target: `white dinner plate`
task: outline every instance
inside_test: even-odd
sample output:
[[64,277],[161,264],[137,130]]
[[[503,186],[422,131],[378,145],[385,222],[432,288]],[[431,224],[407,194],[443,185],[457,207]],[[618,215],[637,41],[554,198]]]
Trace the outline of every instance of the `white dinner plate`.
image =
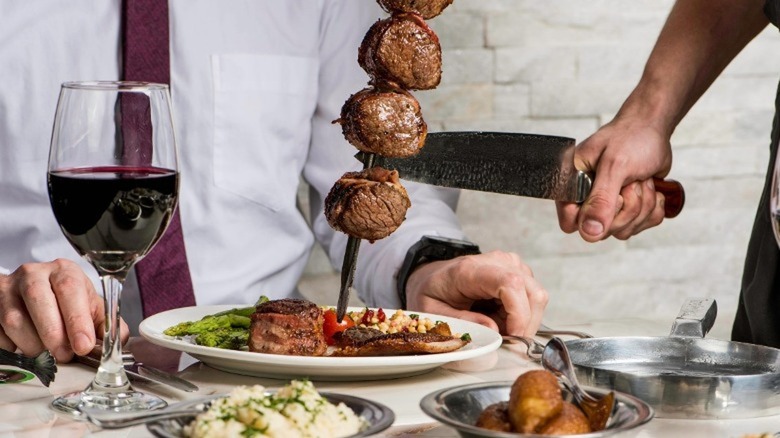
[[[139,327],[140,334],[152,343],[188,354],[216,369],[244,375],[282,379],[306,378],[323,381],[352,381],[389,379],[418,375],[448,363],[474,358],[498,349],[503,341],[497,332],[478,324],[448,317],[418,312],[412,312],[429,319],[448,323],[453,333],[470,334],[472,341],[461,349],[447,353],[395,356],[357,357],[319,357],[278,355],[222,349],[197,345],[189,341],[164,335],[163,331],[169,327],[182,322],[196,320],[208,315],[242,306],[230,305],[188,307],[171,310],[154,315],[142,321]],[[396,310],[386,310],[385,314],[392,315]],[[355,307],[348,310],[361,311],[363,307]]]

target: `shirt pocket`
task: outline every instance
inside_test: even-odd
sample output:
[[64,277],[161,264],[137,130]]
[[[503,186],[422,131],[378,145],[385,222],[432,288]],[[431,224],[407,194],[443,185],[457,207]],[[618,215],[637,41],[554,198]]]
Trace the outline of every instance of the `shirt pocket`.
[[310,139],[312,114],[316,106],[318,65],[316,58],[261,54],[230,54],[212,56],[212,70],[214,81],[214,181],[217,187],[236,194],[276,211],[288,205],[294,207],[300,171],[306,156]]

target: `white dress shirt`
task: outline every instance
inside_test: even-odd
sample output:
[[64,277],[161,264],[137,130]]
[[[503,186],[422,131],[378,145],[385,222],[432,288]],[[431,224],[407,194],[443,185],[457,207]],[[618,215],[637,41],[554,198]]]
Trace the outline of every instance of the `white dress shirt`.
[[[330,228],[322,212],[323,199],[340,175],[361,166],[353,157],[357,150],[344,140],[340,126],[334,123],[345,100],[367,84],[367,77],[357,64],[357,49],[369,25],[386,14],[372,0],[170,0],[171,90],[180,155],[181,187],[179,207],[197,304],[251,304],[261,295],[277,298],[297,295],[296,287],[316,238],[324,247],[336,269],[341,267],[347,236]],[[46,188],[46,170],[51,128],[60,85],[65,80],[118,80],[120,53],[120,1],[68,0],[0,1],[0,268],[11,272],[24,262],[52,260],[61,257],[78,260],[99,288],[95,270],[70,247],[52,215]],[[395,276],[407,249],[425,233],[462,238],[454,213],[458,192],[403,182],[413,201],[405,222],[394,234],[373,244],[362,242],[354,286],[366,304],[396,308]],[[122,313],[133,328],[141,321],[136,281],[131,274],[122,296]],[[296,205],[296,193],[301,176],[311,187],[314,224],[310,226]],[[327,304],[335,305],[338,289]]]

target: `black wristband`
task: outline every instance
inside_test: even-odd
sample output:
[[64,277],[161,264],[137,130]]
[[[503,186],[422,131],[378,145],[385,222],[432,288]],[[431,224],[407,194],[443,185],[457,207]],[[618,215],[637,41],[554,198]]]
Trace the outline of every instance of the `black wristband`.
[[405,310],[407,306],[406,291],[406,287],[409,277],[416,267],[422,264],[430,261],[447,260],[466,255],[480,254],[481,253],[478,245],[467,241],[435,236],[424,236],[409,249],[397,276],[397,293],[401,303],[401,309]]

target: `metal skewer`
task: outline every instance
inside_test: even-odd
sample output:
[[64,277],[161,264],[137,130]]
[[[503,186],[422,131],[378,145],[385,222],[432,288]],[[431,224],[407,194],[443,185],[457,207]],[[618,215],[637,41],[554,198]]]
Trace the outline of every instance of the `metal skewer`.
[[[349,235],[341,271],[341,286],[337,303],[336,314],[337,322],[341,322],[345,316],[349,300],[350,292],[354,279],[354,275],[356,268],[359,249],[362,239],[350,236]],[[375,154],[371,153],[365,153],[361,155],[364,170],[372,167],[374,162]]]

